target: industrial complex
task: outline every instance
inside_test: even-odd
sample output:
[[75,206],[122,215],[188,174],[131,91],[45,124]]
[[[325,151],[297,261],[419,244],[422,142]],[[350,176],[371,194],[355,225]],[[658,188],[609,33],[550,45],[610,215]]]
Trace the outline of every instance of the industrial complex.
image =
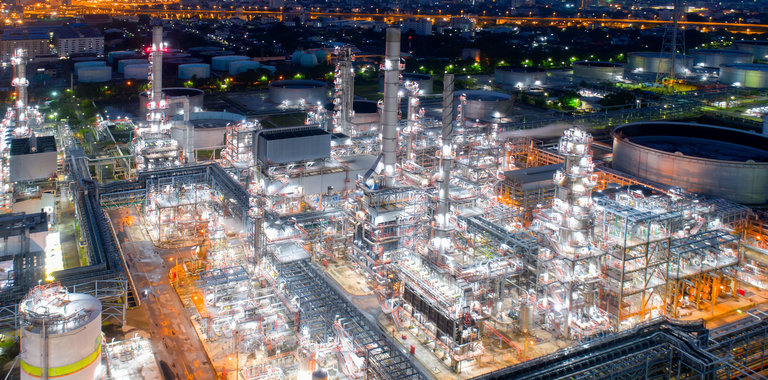
[[[676,52],[628,52],[626,64],[574,59],[572,72],[554,72],[532,67],[502,67],[482,78],[404,72],[401,28],[387,27],[384,55],[377,58],[380,100],[355,96],[358,50],[349,44],[293,54],[299,66],[328,62],[334,68],[324,81],[302,78],[272,80],[264,90],[225,110],[206,109],[207,92],[193,87],[163,87],[163,76],[173,71],[183,81],[217,76],[222,94],[233,76],[271,67],[249,57],[219,52],[206,62],[166,46],[162,25],[153,25],[145,54],[107,54],[121,79],[147,80],[147,88],[136,88],[138,117],[99,116],[86,140],[62,123],[49,121],[27,100],[27,51],[18,48],[11,60],[16,97],[0,125],[0,325],[3,339],[20,340],[20,352],[9,370],[24,379],[355,379],[764,378],[768,372],[768,213],[768,123],[710,111],[719,103],[749,97],[763,99],[768,70],[755,40],[735,44],[736,49],[695,49],[690,56]],[[693,85],[691,94],[644,99],[590,113],[522,115],[521,101],[558,92],[564,104],[579,82],[634,86],[661,77],[663,86]],[[103,61],[85,61],[74,69],[79,83],[110,81],[114,70]],[[582,85],[582,102],[609,97],[603,87]],[[106,141],[108,149],[86,149],[82,141]],[[275,119],[296,114],[290,125],[276,125]],[[250,107],[262,116],[243,116],[236,110]],[[483,85],[469,90],[459,85],[472,80]],[[768,108],[753,111],[766,117]]]

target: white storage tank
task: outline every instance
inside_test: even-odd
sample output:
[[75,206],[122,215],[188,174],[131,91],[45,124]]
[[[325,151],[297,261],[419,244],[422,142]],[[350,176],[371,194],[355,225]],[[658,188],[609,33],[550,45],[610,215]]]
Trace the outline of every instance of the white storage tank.
[[502,88],[509,90],[512,89],[524,89],[543,86],[546,82],[547,75],[545,70],[536,68],[497,68],[494,73],[494,83]]
[[77,74],[80,68],[87,67],[91,67],[106,66],[106,62],[104,61],[84,61],[82,62],[76,62],[74,65],[74,72]]
[[130,65],[143,64],[147,64],[150,62],[146,59],[122,59],[117,62],[117,72],[120,73],[124,73],[125,71],[125,67]]
[[[204,100],[204,91],[195,88],[173,87],[163,88],[163,93],[169,100],[173,99],[184,98],[184,97],[189,98],[190,112],[197,112],[202,111]],[[166,115],[169,117],[183,113],[183,106],[182,102],[174,102],[169,104],[166,110]],[[146,115],[148,111],[147,110],[148,97],[146,91],[140,93],[139,99],[140,105],[140,115]]]
[[215,71],[229,71],[229,67],[232,62],[243,61],[249,60],[249,57],[240,55],[224,55],[222,56],[214,56],[211,61],[212,63],[211,69]]
[[123,74],[125,79],[147,79],[149,74],[149,70],[150,66],[149,63],[143,63],[139,64],[132,64],[125,66]]
[[137,56],[137,53],[134,51],[114,51],[107,53],[107,59],[108,63],[112,64],[113,63],[120,60],[120,59],[133,58]]
[[107,82],[112,79],[112,66],[88,66],[86,67],[81,67],[77,72],[77,76],[78,82],[85,83],[98,83]]
[[[219,148],[225,145],[225,137],[228,126],[237,125],[246,121],[244,117],[238,114],[227,112],[206,111],[204,112],[192,112],[190,115],[190,122],[193,126],[194,130],[191,140],[194,144],[194,149],[210,149]],[[173,138],[180,142],[184,142],[186,137],[186,131],[183,124],[183,115],[176,115],[172,117],[174,128],[172,131]]]
[[720,49],[694,49],[691,53],[693,60],[693,65],[697,67],[719,68],[722,64],[730,64],[743,63],[748,64],[754,62],[754,57],[752,53],[747,51]]
[[305,53],[301,55],[299,62],[301,67],[313,67],[317,65],[318,64],[318,60],[315,54],[309,53]]
[[751,52],[756,60],[768,60],[768,41],[764,40],[744,40],[740,41],[734,42],[733,46],[739,50]]
[[206,79],[210,77],[210,65],[203,63],[195,63],[191,64],[185,64],[179,65],[178,70],[178,78],[186,80],[195,78],[200,79]]
[[249,70],[255,70],[260,67],[260,63],[255,61],[248,60],[246,61],[241,61],[231,62],[229,66],[229,75],[235,75],[246,72]]
[[284,80],[280,81],[274,81],[269,84],[269,94],[271,102],[288,106],[296,106],[304,103],[315,104],[326,104],[328,97],[328,88],[325,82],[311,80]]
[[624,64],[609,62],[585,61],[580,61],[573,64],[573,76],[575,83],[582,80],[589,82],[618,82],[623,78],[624,68]]
[[93,296],[82,294],[68,293],[66,289],[57,284],[35,287],[19,305],[21,321],[21,380],[40,379],[45,370],[49,378],[65,380],[90,380],[99,379],[104,376],[101,355],[103,339],[101,328],[101,302]]
[[719,82],[736,87],[757,88],[761,89],[768,88],[768,64],[726,64],[720,66]]
[[[668,73],[672,64],[672,56],[670,53],[652,52],[632,52],[628,54],[628,63],[626,68],[627,72],[638,75],[647,74]],[[675,73],[681,75],[687,74],[690,66],[691,58],[679,54],[675,56]]]
[[508,116],[511,113],[514,101],[513,97],[508,94],[498,92],[477,90],[466,90],[464,91],[456,91],[456,98],[455,103],[458,107],[460,103],[459,97],[462,95],[466,96],[464,111],[464,116],[467,121],[485,121],[492,122]]

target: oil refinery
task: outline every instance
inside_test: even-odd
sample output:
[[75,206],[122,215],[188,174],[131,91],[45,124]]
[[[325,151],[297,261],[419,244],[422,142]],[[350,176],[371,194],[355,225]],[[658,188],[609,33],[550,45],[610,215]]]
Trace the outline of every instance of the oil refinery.
[[[270,81],[259,94],[226,104],[230,110],[206,109],[212,92],[189,87],[164,87],[164,56],[170,52],[160,25],[154,25],[146,58],[111,56],[123,80],[147,79],[147,88],[134,87],[141,117],[99,117],[92,135],[76,137],[60,123],[47,122],[26,98],[25,50],[18,50],[11,61],[16,98],[0,125],[0,229],[3,233],[0,320],[4,338],[20,340],[20,353],[14,365],[22,378],[109,379],[150,378],[231,379],[376,379],[765,378],[768,325],[768,218],[768,122],[730,129],[741,117],[706,112],[717,102],[734,102],[742,87],[767,88],[757,77],[768,70],[752,62],[760,43],[735,45],[747,51],[701,49],[688,56],[654,52],[629,52],[627,64],[575,59],[565,88],[549,70],[504,66],[476,81],[487,87],[459,88],[469,76],[405,73],[401,28],[389,26],[374,85],[381,85],[381,100],[356,95],[356,75],[364,75],[357,51],[350,44],[306,53],[333,66],[325,81],[297,77]],[[655,104],[645,98],[587,114],[549,113],[533,116],[531,98],[568,103],[574,81],[635,85],[661,72],[693,80],[698,68],[718,69],[727,90],[696,78],[701,94],[666,98]],[[239,54],[214,55],[208,65],[177,52],[175,71],[182,80],[216,79],[221,94],[232,77],[268,66]],[[75,65],[79,82],[87,82],[113,72],[105,63]],[[609,98],[603,87],[582,88],[581,101]],[[84,265],[69,267],[66,252],[70,248]],[[244,103],[253,104],[267,116],[246,115]],[[82,142],[110,142],[87,152]],[[301,116],[289,125],[275,125],[295,113]],[[709,123],[688,117],[695,107]],[[118,329],[123,339],[107,340]],[[120,145],[117,131],[129,136]]]

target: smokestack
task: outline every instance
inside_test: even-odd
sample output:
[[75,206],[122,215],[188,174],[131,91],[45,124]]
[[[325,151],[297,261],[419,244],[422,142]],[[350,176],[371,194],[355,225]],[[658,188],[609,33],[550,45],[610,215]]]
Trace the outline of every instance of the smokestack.
[[452,140],[454,116],[454,78],[453,74],[444,74],[443,97],[442,123],[441,138],[441,170],[438,182],[439,186],[437,216],[437,227],[435,233],[435,242],[437,245],[439,257],[437,259],[441,260],[450,243],[448,235],[448,215],[450,211],[449,197],[450,175],[452,164],[453,155],[452,150]]
[[382,130],[382,147],[384,170],[384,186],[389,187],[394,186],[395,181],[396,150],[398,103],[398,99],[400,60],[400,50],[401,32],[400,28],[388,28],[386,31],[386,50],[384,62],[384,91],[383,110],[381,118]]
[[160,25],[153,27],[153,35],[151,63],[152,69],[152,96],[155,101],[159,101],[162,96],[162,62],[164,45],[163,47],[163,27]]

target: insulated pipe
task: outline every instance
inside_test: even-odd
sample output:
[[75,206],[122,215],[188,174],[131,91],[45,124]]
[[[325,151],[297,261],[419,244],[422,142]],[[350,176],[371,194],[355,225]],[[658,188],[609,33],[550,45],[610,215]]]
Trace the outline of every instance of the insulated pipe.
[[438,180],[439,186],[437,214],[437,228],[435,232],[435,237],[439,255],[438,259],[442,260],[449,243],[448,236],[448,215],[450,211],[449,196],[450,174],[453,157],[452,148],[454,96],[454,78],[453,74],[444,74],[443,97],[442,125],[441,136],[441,172]]
[[398,94],[400,77],[400,48],[401,32],[400,28],[388,28],[386,31],[386,50],[383,69],[385,73],[384,80],[384,89],[383,110],[381,118],[382,132],[382,147],[384,170],[384,187],[393,187],[395,183],[396,150],[398,103]]

